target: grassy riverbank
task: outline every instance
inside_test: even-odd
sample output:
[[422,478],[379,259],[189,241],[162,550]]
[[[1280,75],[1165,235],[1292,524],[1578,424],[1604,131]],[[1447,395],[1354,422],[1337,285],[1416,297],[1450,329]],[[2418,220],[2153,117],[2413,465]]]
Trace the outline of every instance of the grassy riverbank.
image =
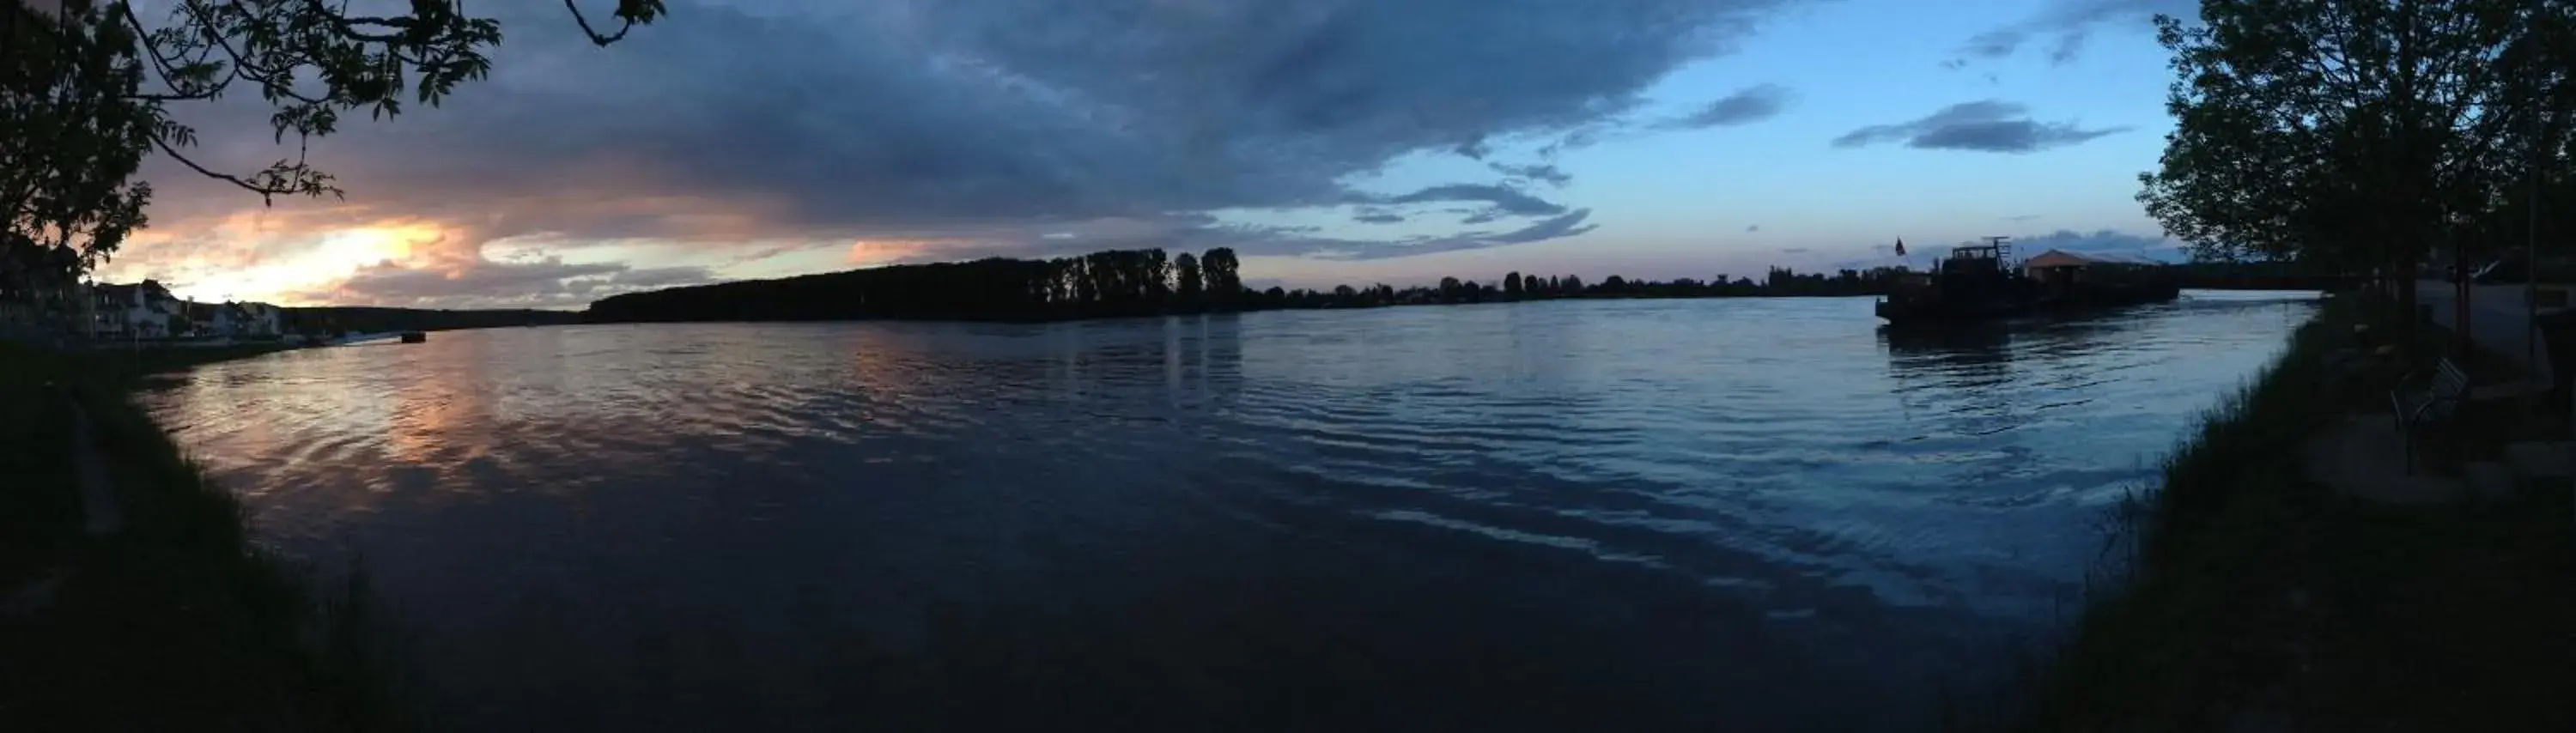
[[[363,575],[329,589],[248,541],[242,507],[202,475],[126,395],[144,374],[249,353],[238,349],[66,355],[0,346],[0,474],[10,478],[0,501],[0,593],[9,593],[12,607],[0,616],[0,730],[363,730],[389,727],[389,677],[369,622]],[[113,497],[121,527],[101,534],[84,531],[77,415],[86,415],[99,476]]]
[[2576,622],[2568,579],[2576,557],[2567,486],[2527,487],[2514,496],[2435,506],[2383,506],[2349,498],[2308,479],[2301,460],[2303,445],[2341,415],[2375,409],[2383,415],[2395,367],[2338,373],[2326,356],[2349,339],[2363,308],[2332,300],[2271,370],[2212,414],[2205,427],[2167,462],[2165,485],[2128,516],[2130,559],[2119,592],[2095,600],[2055,659],[2040,672],[2026,728],[2045,731],[2328,730],[2576,730],[2576,711],[2563,697],[2576,684]]

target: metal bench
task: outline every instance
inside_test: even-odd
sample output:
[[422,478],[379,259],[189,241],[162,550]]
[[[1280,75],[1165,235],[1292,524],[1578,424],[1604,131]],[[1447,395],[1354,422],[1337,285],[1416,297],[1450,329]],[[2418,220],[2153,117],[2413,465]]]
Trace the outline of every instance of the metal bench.
[[2437,364],[2426,387],[2420,390],[2409,390],[2406,383],[2414,381],[2411,373],[2390,394],[2393,414],[2405,448],[2406,471],[2410,474],[2414,471],[2418,427],[2447,421],[2469,393],[2470,381],[2465,372],[2447,358],[2442,358]]

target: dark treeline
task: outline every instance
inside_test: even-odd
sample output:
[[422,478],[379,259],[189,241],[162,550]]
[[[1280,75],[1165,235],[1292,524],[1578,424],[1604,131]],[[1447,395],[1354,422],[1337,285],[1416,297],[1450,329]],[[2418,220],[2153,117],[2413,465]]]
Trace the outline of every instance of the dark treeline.
[[1842,269],[1833,274],[1799,272],[1774,266],[1761,281],[1721,274],[1707,280],[1680,278],[1668,281],[1631,280],[1615,274],[1589,284],[1577,276],[1545,276],[1508,272],[1499,282],[1490,284],[1445,277],[1435,286],[1397,288],[1381,284],[1362,289],[1346,285],[1329,290],[1285,290],[1274,286],[1250,297],[1265,308],[1327,308],[1449,304],[1580,298],[1668,298],[1846,296],[1885,294],[1905,268]]
[[1218,247],[1201,257],[1184,254],[1172,259],[1159,249],[1106,251],[1049,260],[990,258],[966,262],[890,266],[776,279],[741,281],[618,295],[592,303],[585,316],[593,322],[741,320],[948,319],[954,320],[1035,321],[1162,314],[1170,312],[1242,310],[1253,306],[1236,273],[1237,261],[1231,250]]
[[540,310],[447,310],[333,306],[329,307],[288,307],[280,309],[281,329],[290,333],[376,333],[392,331],[426,331],[500,327],[569,324],[581,321],[578,313]]
[[2323,267],[2292,262],[2194,262],[2172,266],[2182,288],[2197,289],[2254,290],[2331,290],[2356,281],[2354,276]]
[[1844,269],[1830,275],[1772,268],[1761,281],[1720,275],[1705,281],[1687,278],[1664,281],[1631,280],[1613,275],[1592,283],[1575,276],[1506,275],[1492,283],[1445,278],[1435,286],[1342,286],[1328,290],[1244,287],[1233,251],[1218,247],[1200,255],[1168,256],[1160,249],[1118,250],[1045,260],[990,258],[966,262],[891,266],[777,279],[742,281],[618,295],[592,303],[584,318],[592,322],[615,322],[912,319],[1024,321],[1300,308],[1338,308],[1472,303],[1546,299],[1765,296],[1847,296],[1885,293],[1903,268]]

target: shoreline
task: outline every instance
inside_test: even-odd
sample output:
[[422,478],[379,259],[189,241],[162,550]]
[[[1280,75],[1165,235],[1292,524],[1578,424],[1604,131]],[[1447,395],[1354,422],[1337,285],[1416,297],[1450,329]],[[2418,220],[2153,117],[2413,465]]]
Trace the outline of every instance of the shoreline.
[[[362,567],[333,578],[277,557],[251,540],[245,513],[232,495],[208,481],[129,395],[148,376],[186,366],[271,353],[274,348],[146,351],[131,359],[54,353],[0,344],[0,410],[10,422],[0,433],[0,467],[34,481],[4,499],[11,538],[0,547],[0,585],[17,601],[0,620],[0,648],[11,649],[11,661],[0,673],[0,730],[147,730],[166,729],[343,730],[396,728],[393,661]],[[96,510],[84,507],[84,490],[112,503],[113,525],[100,527]]]
[[[2357,297],[2330,297],[2274,364],[2221,404],[2166,462],[2164,482],[2118,515],[2108,587],[2088,598],[2073,628],[2027,677],[2017,730],[2576,730],[2576,716],[2559,695],[2576,685],[2576,642],[2569,637],[2570,508],[2566,482],[2530,482],[2503,493],[2435,505],[2390,506],[2320,482],[2311,467],[2314,444],[2341,420],[2365,418],[2374,403],[2382,421],[2395,367],[2340,371],[2328,365],[2361,323],[2374,326]],[[2463,434],[2461,444],[2496,440],[2495,435]]]
[[[1882,298],[1884,293],[1763,293],[1755,294],[1593,294],[1528,298],[1506,298],[1453,302],[1395,302],[1247,308],[1228,310],[1205,309],[1123,314],[1098,314],[1037,318],[878,317],[815,316],[811,317],[727,317],[619,318],[586,316],[583,320],[565,325],[624,325],[738,323],[938,323],[1032,325],[1236,315],[1279,312],[1362,311],[1406,308],[1511,305],[1527,303],[1689,300],[1790,300]],[[2187,287],[2183,290],[2228,293],[2323,293],[2323,288],[2231,287]]]

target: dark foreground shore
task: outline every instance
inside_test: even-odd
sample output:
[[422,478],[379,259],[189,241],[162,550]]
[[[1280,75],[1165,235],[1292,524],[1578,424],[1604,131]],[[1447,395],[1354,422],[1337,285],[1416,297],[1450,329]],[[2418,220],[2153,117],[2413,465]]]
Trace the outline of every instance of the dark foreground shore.
[[[2277,365],[2213,413],[2204,430],[2171,456],[2163,490],[2142,497],[2125,511],[2109,584],[2077,624],[2070,641],[2036,671],[2025,729],[2049,731],[2287,730],[2576,731],[2576,709],[2565,696],[2576,684],[2576,543],[2566,480],[2523,480],[2504,489],[2399,504],[2363,495],[2320,474],[2317,441],[2342,421],[2389,420],[2388,391],[2404,370],[2429,368],[2442,352],[2443,335],[2429,329],[2417,343],[2386,343],[2354,336],[2397,332],[2354,298],[2336,298],[2300,333]],[[2566,436],[2565,415],[2544,408],[2538,416],[2472,404],[2447,431],[2455,459],[2475,460],[2509,441]],[[2436,458],[2424,469],[2437,482],[2458,464]],[[2355,362],[2356,354],[2387,353],[2387,357]],[[2473,375],[2497,372],[2472,360]]]
[[274,348],[164,350],[76,355],[0,345],[0,509],[0,673],[0,731],[197,730],[326,731],[396,729],[384,643],[371,629],[364,576],[353,572],[329,583],[264,551],[248,539],[241,508],[228,493],[209,484],[151,420],[127,400],[127,394],[154,373],[210,361],[259,355]]

